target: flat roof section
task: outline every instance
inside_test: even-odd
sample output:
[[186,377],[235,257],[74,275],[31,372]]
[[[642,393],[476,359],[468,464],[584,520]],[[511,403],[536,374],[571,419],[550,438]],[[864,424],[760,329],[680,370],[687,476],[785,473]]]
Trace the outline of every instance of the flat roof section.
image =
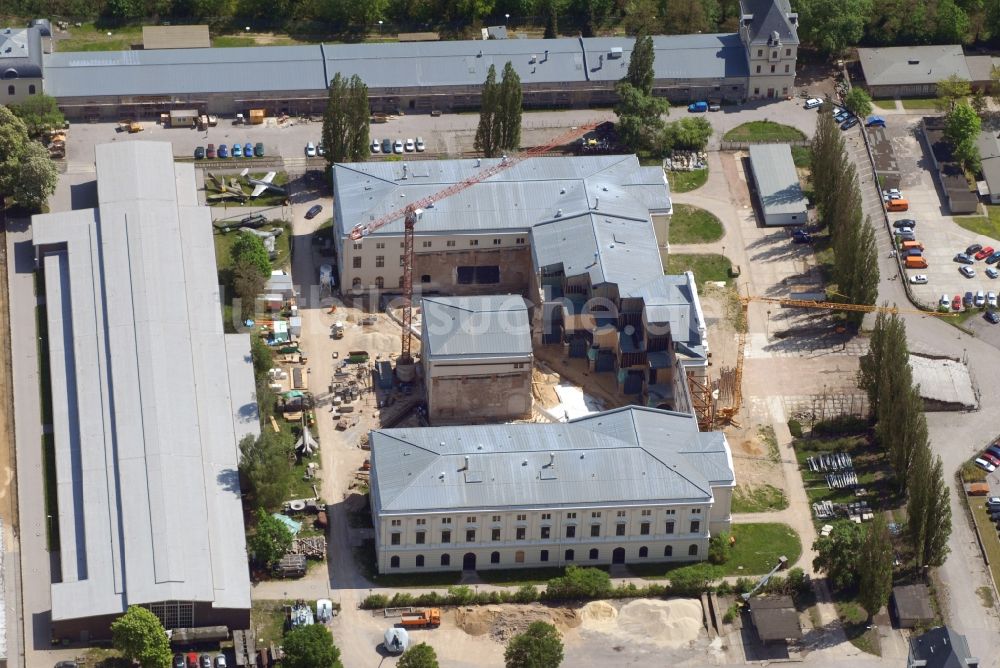
[[757,144],[750,146],[749,153],[759,197],[765,214],[777,214],[804,213],[808,207],[792,157],[790,146],[786,144]]
[[948,45],[859,48],[858,55],[867,86],[884,86],[926,84],[934,84],[953,75],[969,81],[971,77],[961,44]]
[[531,333],[526,303],[520,295],[492,295],[468,297],[423,297],[422,302],[423,354],[431,361],[469,357],[481,358],[492,357],[530,356],[532,352]]

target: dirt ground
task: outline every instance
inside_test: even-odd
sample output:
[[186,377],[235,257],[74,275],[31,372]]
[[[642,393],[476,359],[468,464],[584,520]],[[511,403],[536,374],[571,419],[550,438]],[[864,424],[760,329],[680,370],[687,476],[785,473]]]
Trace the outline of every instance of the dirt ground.
[[462,607],[445,613],[452,618],[456,626],[472,636],[488,635],[493,640],[500,643],[505,643],[513,636],[525,631],[530,624],[539,621],[553,624],[561,632],[581,626],[582,621],[576,610],[567,608],[549,607],[537,604],[531,605],[498,605]]

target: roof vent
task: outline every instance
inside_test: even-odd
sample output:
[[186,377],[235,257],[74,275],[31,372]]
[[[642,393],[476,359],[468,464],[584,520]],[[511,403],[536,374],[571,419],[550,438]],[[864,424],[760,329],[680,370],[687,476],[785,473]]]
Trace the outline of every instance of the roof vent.
[[563,213],[562,209],[558,209],[555,215],[555,217],[562,217]]
[[444,480],[445,476],[445,472],[443,471],[441,472],[440,472],[438,477],[439,477],[440,480]]
[[545,59],[543,60],[547,61],[548,59],[549,51],[547,48],[544,52]]
[[529,460],[525,459],[523,460],[522,461],[522,466],[527,466]]
[[402,180],[406,180],[407,178],[408,166],[404,163],[402,166]]
[[623,51],[622,47],[611,47],[610,51],[608,55],[609,59],[618,59],[622,57]]
[[909,59],[908,62],[909,65],[918,65],[920,62],[920,60],[918,59]]
[[778,32],[779,31],[772,31],[771,36],[771,38],[772,42],[776,44],[780,42],[780,36]]
[[595,210],[599,208],[599,197],[595,197],[594,208]]
[[550,452],[549,454],[550,460],[548,466],[550,467],[554,466],[554,460],[555,456],[554,452]]
[[529,62],[531,64],[535,64],[537,61],[537,56],[534,54],[533,53],[530,57]]
[[564,194],[566,193],[566,189],[565,188],[561,188],[560,190],[560,194]]
[[482,58],[483,57],[483,53],[480,49],[477,55],[478,58]]
[[469,456],[465,456],[464,459],[464,469],[468,471],[470,464],[470,460]]

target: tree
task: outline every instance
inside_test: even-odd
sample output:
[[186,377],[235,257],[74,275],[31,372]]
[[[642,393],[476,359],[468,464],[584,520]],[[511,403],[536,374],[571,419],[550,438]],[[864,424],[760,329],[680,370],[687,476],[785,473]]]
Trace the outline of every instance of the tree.
[[[866,218],[862,221],[859,204],[844,233],[839,235],[837,246],[835,274],[837,278],[840,293],[846,296],[849,304],[874,305],[878,295],[879,274],[875,235],[870,219]],[[864,314],[858,311],[848,311],[845,319],[859,326]],[[860,203],[860,197],[855,180],[853,188]]]
[[708,32],[712,31],[716,23],[718,15],[718,3],[714,0],[672,0],[666,4],[663,22],[666,34],[690,34]]
[[720,565],[726,563],[729,558],[731,549],[729,533],[724,532],[713,535],[710,539],[708,557],[709,562],[713,564]]
[[618,117],[616,127],[620,142],[631,151],[648,150],[653,148],[664,127],[662,116],[668,110],[668,102],[644,93],[625,81],[618,83],[617,90],[620,99],[614,110]]
[[55,98],[43,93],[28,97],[24,102],[10,106],[11,111],[23,121],[31,138],[40,138],[45,131],[51,129],[62,128],[65,122],[65,117],[58,107]]
[[234,266],[232,270],[232,285],[234,293],[240,300],[240,310],[241,322],[253,318],[255,311],[256,296],[261,294],[266,283],[266,278],[260,271],[258,266],[253,260],[246,258],[241,258]]
[[873,521],[867,525],[858,558],[859,602],[866,611],[870,620],[887,604],[892,585],[893,550],[891,537],[884,516],[880,513],[876,513]]
[[854,86],[847,94],[844,101],[846,108],[859,118],[863,119],[870,115],[872,111],[872,102],[870,97],[866,91],[860,87]]
[[945,136],[952,144],[954,157],[971,169],[978,169],[979,155],[977,142],[981,129],[981,120],[973,108],[966,101],[960,101],[953,105],[945,120]]
[[949,551],[948,542],[951,530],[951,510],[940,457],[932,457],[929,446],[925,443],[915,451],[908,490],[906,535],[918,567],[937,567],[943,563]]
[[843,520],[834,523],[830,535],[819,537],[812,548],[818,553],[813,562],[813,569],[825,573],[833,589],[839,590],[850,589],[857,583],[857,560],[863,538],[862,526],[849,521]]
[[258,385],[267,382],[268,378],[268,372],[274,365],[274,360],[273,351],[267,345],[262,337],[258,336],[251,336],[251,355],[256,381]]
[[[292,481],[292,469],[290,464],[293,454],[293,443],[290,435],[283,432],[275,432],[269,429],[262,429],[259,436],[247,435],[240,442],[240,456],[239,470],[246,483],[246,492],[257,505],[267,509],[276,509],[286,500]],[[261,402],[262,420],[266,420],[268,411],[263,397],[258,389],[258,398]]]
[[834,3],[823,0],[800,0],[796,7],[799,14],[799,37],[825,54],[835,56],[840,54],[848,47],[858,44],[862,39],[866,22],[871,17],[874,4],[872,0],[849,0]]
[[596,568],[580,567],[570,564],[566,569],[564,576],[554,578],[548,581],[545,593],[545,598],[561,600],[579,598],[600,598],[610,593],[611,589],[610,577],[607,572]]
[[970,104],[977,114],[982,119],[987,112],[988,108],[987,97],[985,93],[982,89],[978,89],[973,94],[970,100]]
[[522,114],[522,90],[520,78],[509,60],[505,66],[500,84],[497,111],[494,118],[497,126],[495,134],[498,138],[498,147],[505,151],[515,151],[519,149],[520,145]]
[[325,626],[318,624],[299,627],[290,631],[285,635],[283,643],[284,657],[281,665],[288,668],[343,668],[340,659],[340,651],[335,645],[330,632]]
[[535,0],[535,7],[534,14],[545,18],[545,26],[544,39],[553,39],[558,37],[558,19],[560,14],[564,13],[568,6],[568,0]]
[[944,112],[951,112],[955,107],[959,101],[964,100],[971,94],[971,86],[969,81],[956,75],[951,75],[947,78],[937,82],[937,91],[938,105]]
[[646,31],[640,31],[635,38],[627,72],[623,81],[631,85],[644,95],[651,96],[654,77],[654,62],[655,56],[652,38]]
[[538,621],[530,624],[526,631],[511,638],[506,648],[504,655],[506,668],[558,668],[564,657],[563,646],[560,636],[554,625]]
[[143,607],[133,605],[112,623],[111,628],[113,644],[126,658],[137,662],[144,668],[169,668],[172,656],[169,639],[161,622],[151,611]]
[[900,358],[891,355],[889,351],[903,351],[903,359],[908,358],[905,324],[896,313],[878,312],[869,340],[869,349],[867,354],[860,359],[860,366],[858,374],[858,386],[866,392],[869,402],[869,410],[872,416],[878,416],[881,383],[886,362],[889,357]]
[[636,35],[643,32],[658,32],[658,9],[656,0],[627,0],[624,9],[623,25],[627,35]]
[[437,659],[435,649],[426,643],[420,643],[420,644],[412,646],[403,654],[397,664],[397,668],[438,668],[439,664]]
[[349,160],[359,161],[368,157],[370,136],[369,132],[370,112],[367,87],[357,74],[348,79],[338,72],[330,82],[327,106],[324,115],[322,134],[328,166]]
[[696,596],[706,591],[712,582],[719,578],[719,569],[710,564],[703,562],[675,569],[669,573],[670,593],[676,596]]
[[665,150],[681,150],[700,151],[705,148],[714,131],[709,121],[702,117],[687,117],[665,125],[663,130],[661,143]]
[[39,210],[55,189],[57,181],[57,172],[44,147],[29,138],[27,128],[22,120],[6,107],[0,104],[0,206],[3,206],[3,198],[7,196],[13,197],[20,205],[30,210]]
[[266,277],[271,275],[271,265],[268,252],[265,247],[262,239],[256,235],[248,232],[240,232],[230,251],[231,259],[235,266],[245,264],[257,270],[261,276]]
[[475,149],[482,152],[485,157],[491,158],[498,155],[500,139],[497,135],[497,126],[496,117],[499,112],[500,102],[500,88],[496,80],[496,68],[491,64],[481,92],[480,118],[474,142]]
[[270,566],[278,562],[290,549],[294,537],[291,531],[285,524],[262,508],[258,508],[256,523],[253,533],[247,538],[247,547],[255,561],[266,566]]

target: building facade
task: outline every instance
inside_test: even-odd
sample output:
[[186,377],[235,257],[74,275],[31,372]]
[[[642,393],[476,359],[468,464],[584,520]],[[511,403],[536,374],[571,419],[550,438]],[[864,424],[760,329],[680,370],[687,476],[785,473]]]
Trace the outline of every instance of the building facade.
[[20,103],[32,96],[43,93],[43,70],[42,31],[38,26],[24,29],[15,29],[7,28],[0,31],[0,104],[7,105]]
[[808,222],[808,206],[792,156],[790,146],[786,144],[760,144],[750,146],[749,152],[754,189],[760,207],[764,225],[771,226],[804,225]]
[[371,433],[371,499],[378,566],[380,573],[460,570],[705,560],[711,535],[729,530],[732,489],[735,485],[730,448],[722,432],[700,433],[693,416],[632,406],[595,414],[566,423],[377,430]]
[[427,399],[428,419],[432,425],[468,424],[526,419],[531,417],[533,354],[528,310],[523,298],[518,295],[493,295],[473,297],[424,297],[421,302],[421,360]]
[[793,94],[797,56],[799,41],[797,36],[798,15],[792,11],[788,0],[740,0],[741,15],[739,29],[739,36],[746,50],[748,69],[747,99],[787,98]]

